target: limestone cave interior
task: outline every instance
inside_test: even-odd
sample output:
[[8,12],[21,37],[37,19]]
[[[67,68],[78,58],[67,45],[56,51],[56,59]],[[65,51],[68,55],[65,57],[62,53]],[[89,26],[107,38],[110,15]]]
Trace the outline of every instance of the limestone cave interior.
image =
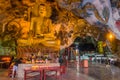
[[[32,52],[33,53],[38,53],[40,50],[42,53],[46,53],[51,52],[58,53],[60,49],[64,49],[69,47],[71,46],[75,46],[75,43],[79,43],[79,46],[81,50],[89,50],[91,49],[97,51],[97,42],[102,41],[105,47],[106,45],[106,41],[110,42],[108,46],[110,46],[112,52],[118,55],[120,55],[120,49],[119,51],[120,46],[119,35],[116,36],[116,34],[119,34],[120,30],[118,33],[114,33],[115,31],[110,27],[108,22],[109,20],[110,11],[105,10],[110,7],[104,7],[102,16],[104,16],[104,20],[100,13],[97,6],[89,2],[83,2],[86,0],[0,0],[0,55],[16,55],[21,56],[28,53]],[[107,40],[107,34],[110,33],[114,34],[114,39],[113,41]],[[91,16],[92,15],[94,15],[98,21],[95,22]],[[88,12],[89,10],[93,10],[92,12]],[[119,4],[118,3],[117,8],[119,8]],[[82,4],[85,3],[84,5]]]

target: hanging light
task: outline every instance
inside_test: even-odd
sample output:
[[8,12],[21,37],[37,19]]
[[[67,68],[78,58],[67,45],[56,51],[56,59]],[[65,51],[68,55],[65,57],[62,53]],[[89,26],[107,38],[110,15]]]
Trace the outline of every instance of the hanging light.
[[107,38],[107,39],[111,41],[114,40],[114,35],[112,33],[108,33]]
[[113,37],[112,33],[111,35],[110,33],[109,38],[112,39]]

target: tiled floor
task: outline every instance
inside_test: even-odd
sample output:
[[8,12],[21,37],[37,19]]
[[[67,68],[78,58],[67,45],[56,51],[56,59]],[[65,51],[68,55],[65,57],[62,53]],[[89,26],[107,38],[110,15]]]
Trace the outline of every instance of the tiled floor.
[[[61,80],[120,80],[120,68],[116,67],[111,65],[112,66],[107,66],[104,64],[90,64],[88,68],[84,68],[80,67],[78,72],[76,69],[75,64],[70,64],[67,69],[67,73],[63,75],[62,74]],[[7,70],[1,69],[0,70],[0,80],[21,80],[23,79],[18,79],[16,78],[12,79],[7,76]],[[56,80],[52,78],[51,78],[47,78],[47,80]],[[34,79],[32,80],[36,80],[38,79]]]

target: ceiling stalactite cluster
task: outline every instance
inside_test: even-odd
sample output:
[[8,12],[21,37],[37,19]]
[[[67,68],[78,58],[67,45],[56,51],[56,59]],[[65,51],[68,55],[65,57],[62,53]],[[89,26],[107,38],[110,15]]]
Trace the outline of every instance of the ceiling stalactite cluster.
[[[57,46],[60,46],[63,48],[70,46],[73,42],[75,38],[79,36],[80,37],[92,36],[93,37],[96,39],[98,39],[99,33],[101,33],[101,31],[106,32],[101,29],[103,29],[109,26],[108,30],[110,28],[119,40],[119,33],[118,29],[115,33],[116,28],[115,30],[111,25],[115,25],[111,23],[112,19],[110,15],[112,15],[108,3],[109,0],[108,1],[102,0],[101,1],[97,0],[93,2],[90,0],[0,0],[0,32],[1,40],[4,44],[5,43],[12,40],[14,40],[16,45],[17,42],[17,46],[36,46],[34,45],[41,46],[45,46],[54,47],[61,48]],[[96,6],[96,3],[101,4],[103,5]],[[117,9],[119,6],[120,5],[117,5]],[[98,12],[99,7],[101,8]],[[9,44],[9,46],[13,46],[11,45]],[[103,2],[104,4],[104,5],[102,4]]]

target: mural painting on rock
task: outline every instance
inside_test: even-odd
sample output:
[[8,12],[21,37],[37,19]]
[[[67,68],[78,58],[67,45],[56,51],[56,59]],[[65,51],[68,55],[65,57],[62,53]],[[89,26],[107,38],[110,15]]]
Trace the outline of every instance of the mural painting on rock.
[[[119,39],[120,39],[119,22],[120,15],[119,13],[119,9],[120,3],[119,5],[119,0],[87,0],[71,1],[70,5],[69,3],[68,5],[69,0],[63,1],[65,0],[57,0],[59,4],[62,8],[66,8],[68,10],[72,11],[75,15],[80,16],[86,19],[90,24],[94,24],[101,27],[104,25],[108,25],[109,27],[116,36],[118,40]],[[76,6],[73,6],[73,4],[76,4]],[[118,19],[115,19],[116,18]]]

